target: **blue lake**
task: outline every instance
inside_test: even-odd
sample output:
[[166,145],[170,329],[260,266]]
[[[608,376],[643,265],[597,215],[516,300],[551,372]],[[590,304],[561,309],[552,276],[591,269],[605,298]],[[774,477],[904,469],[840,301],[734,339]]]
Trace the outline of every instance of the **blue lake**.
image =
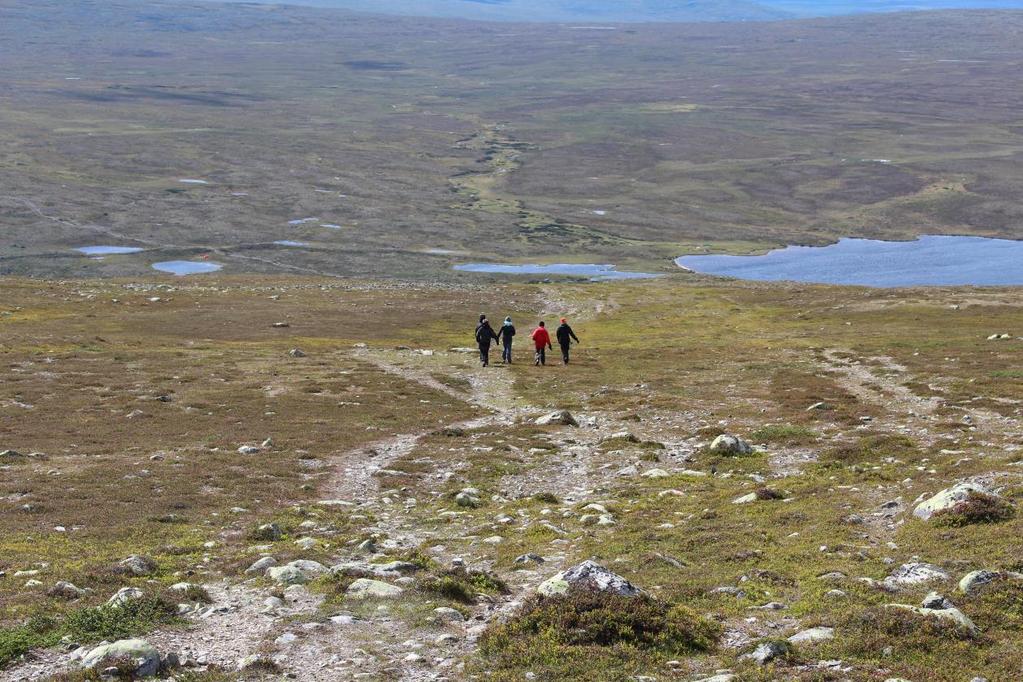
[[108,255],[131,254],[143,251],[143,248],[132,247],[110,246],[91,246],[75,248],[75,250],[87,255],[93,256]]
[[216,272],[222,268],[222,264],[211,262],[183,261],[168,261],[155,263],[151,266],[158,271],[173,274],[179,276]]
[[960,285],[994,286],[1023,284],[1023,241],[969,237],[930,235],[913,241],[895,242],[860,239],[842,239],[838,243],[824,247],[792,246],[756,256],[696,255],[679,257],[676,262],[679,266],[701,273],[758,281],[786,281],[883,287]]
[[585,277],[595,281],[656,278],[660,275],[650,273],[619,271],[612,265],[590,264],[551,264],[545,265],[531,264],[471,263],[454,266],[456,270],[466,272],[500,274],[531,275],[556,275]]

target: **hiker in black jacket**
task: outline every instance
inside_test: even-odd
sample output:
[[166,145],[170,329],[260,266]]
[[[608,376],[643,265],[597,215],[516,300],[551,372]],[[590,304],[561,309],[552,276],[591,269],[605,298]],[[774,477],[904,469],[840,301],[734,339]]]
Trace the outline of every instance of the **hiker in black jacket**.
[[479,319],[479,323],[474,334],[479,347],[482,366],[489,367],[489,356],[491,341],[500,339],[496,333],[495,333],[485,315],[481,314]]
[[510,316],[505,319],[503,326],[499,332],[500,342],[503,347],[502,357],[502,361],[507,364],[512,364],[512,350],[513,338],[516,334],[516,330],[513,324]]
[[556,336],[559,343],[563,358],[563,362],[567,365],[570,360],[570,346],[573,339],[578,345],[579,340],[565,318],[561,318],[561,323],[556,332]]

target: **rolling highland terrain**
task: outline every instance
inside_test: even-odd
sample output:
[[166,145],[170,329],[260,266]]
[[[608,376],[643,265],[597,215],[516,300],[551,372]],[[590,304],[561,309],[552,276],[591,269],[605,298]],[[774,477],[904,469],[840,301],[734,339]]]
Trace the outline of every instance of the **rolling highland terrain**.
[[[559,25],[385,17],[326,8],[127,0],[0,0],[0,682],[171,679],[184,682],[387,680],[1009,682],[1023,678],[1023,295],[1018,288],[867,288],[728,281],[679,270],[671,258],[696,251],[743,252],[857,236],[903,239],[933,233],[1020,237],[1023,145],[1023,12],[933,12],[754,23]],[[610,263],[662,275],[638,282],[481,276],[452,270],[457,263]],[[518,325],[514,364],[481,368],[472,332],[480,312]],[[528,331],[566,316],[580,338],[570,365],[533,366]],[[152,263],[177,259],[224,264],[222,272],[176,278],[152,271]],[[75,250],[97,244],[142,250],[96,258]]]
[[[151,263],[207,255],[233,273],[450,278],[453,263],[495,259],[599,262],[672,272],[671,259],[688,252],[757,250],[794,243],[823,244],[847,235],[906,239],[926,232],[1018,237],[1023,145],[1023,12],[980,12],[877,15],[791,22],[618,26],[609,31],[559,24],[486,24],[376,16],[296,7],[103,0],[6,0],[0,4],[0,214],[7,238],[0,245],[0,274],[79,277],[147,274]],[[98,261],[73,250],[90,244],[145,248],[143,253]]]

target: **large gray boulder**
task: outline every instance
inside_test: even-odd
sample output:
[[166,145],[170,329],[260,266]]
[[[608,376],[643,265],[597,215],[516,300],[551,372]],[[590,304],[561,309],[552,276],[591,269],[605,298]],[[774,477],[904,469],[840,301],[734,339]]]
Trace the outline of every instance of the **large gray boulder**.
[[587,560],[563,572],[557,574],[540,585],[536,590],[540,595],[547,596],[564,595],[571,589],[579,588],[630,597],[639,596],[643,591],[621,576],[592,561]]
[[87,653],[81,663],[82,668],[89,670],[103,669],[129,661],[132,665],[131,672],[133,676],[138,678],[155,676],[160,673],[161,661],[160,654],[154,647],[144,640],[138,639],[128,639],[99,645]]
[[941,491],[932,497],[920,503],[913,512],[914,516],[925,521],[931,519],[937,512],[951,509],[961,502],[965,501],[971,492],[988,495],[994,495],[992,491],[979,483],[971,482],[963,482]]

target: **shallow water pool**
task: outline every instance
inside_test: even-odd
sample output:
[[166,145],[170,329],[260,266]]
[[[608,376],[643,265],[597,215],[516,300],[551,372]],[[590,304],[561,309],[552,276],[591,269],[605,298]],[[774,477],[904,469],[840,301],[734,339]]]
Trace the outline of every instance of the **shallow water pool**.
[[790,281],[882,287],[975,285],[980,286],[1023,285],[1023,241],[970,237],[927,235],[913,241],[896,242],[862,239],[843,239],[835,244],[823,247],[792,246],[755,256],[695,255],[679,257],[675,262],[682,267],[700,273],[759,281]]
[[222,268],[221,264],[213,262],[181,261],[166,261],[166,262],[153,263],[152,267],[159,271],[180,276],[209,273],[218,271]]

